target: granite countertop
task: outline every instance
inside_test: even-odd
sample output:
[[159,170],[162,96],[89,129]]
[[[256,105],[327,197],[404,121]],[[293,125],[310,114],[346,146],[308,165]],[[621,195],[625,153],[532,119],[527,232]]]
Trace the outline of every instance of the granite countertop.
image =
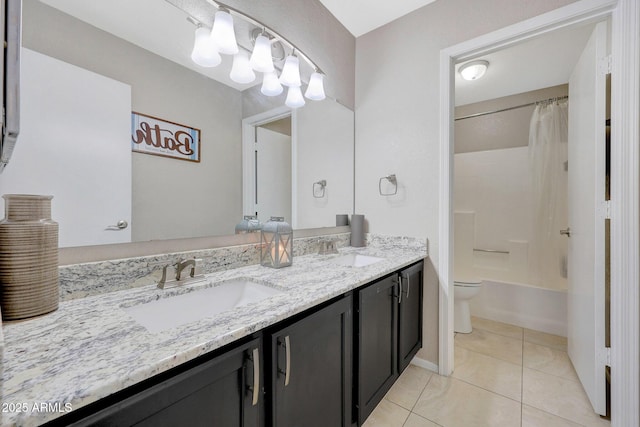
[[[426,257],[426,245],[408,245],[401,239],[387,241],[384,245],[361,248],[342,248],[339,255],[310,255],[295,257],[292,267],[273,269],[255,265],[208,274],[205,281],[176,288],[160,290],[153,285],[103,294],[61,303],[57,312],[29,320],[5,323],[2,329],[4,335],[3,378],[1,425],[35,426],[60,416],[70,409],[76,409],[262,329]],[[124,308],[171,295],[194,291],[236,278],[253,279],[285,292],[259,302],[227,311],[215,316],[156,333],[150,333],[125,312]],[[346,253],[358,253],[379,257],[385,260],[363,267],[354,267],[335,264],[330,260]]]

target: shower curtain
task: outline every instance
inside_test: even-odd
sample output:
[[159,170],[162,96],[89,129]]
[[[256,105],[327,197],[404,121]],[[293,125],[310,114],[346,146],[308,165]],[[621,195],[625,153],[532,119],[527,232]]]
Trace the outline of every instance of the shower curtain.
[[565,166],[568,154],[567,140],[568,128],[568,101],[538,103],[531,117],[529,139],[529,154],[532,182],[533,208],[533,224],[530,260],[530,268],[539,285],[548,288],[566,288],[567,239],[558,232],[567,227],[567,172]]

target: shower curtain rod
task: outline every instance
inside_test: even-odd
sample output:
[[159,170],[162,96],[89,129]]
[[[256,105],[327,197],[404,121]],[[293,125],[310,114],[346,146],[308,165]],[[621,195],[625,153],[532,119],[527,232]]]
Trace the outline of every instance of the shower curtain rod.
[[531,106],[536,105],[542,103],[560,101],[568,98],[568,96],[560,96],[528,103],[516,106],[501,109],[490,111],[482,112],[460,117],[454,119],[454,121],[462,120],[492,114],[522,108]]

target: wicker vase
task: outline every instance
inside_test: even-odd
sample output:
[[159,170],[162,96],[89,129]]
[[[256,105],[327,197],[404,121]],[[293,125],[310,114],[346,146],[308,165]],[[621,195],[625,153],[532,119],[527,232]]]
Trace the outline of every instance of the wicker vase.
[[4,195],[5,203],[5,219],[0,222],[0,302],[3,320],[13,320],[31,317],[51,312],[58,308],[59,294],[58,263],[58,224],[51,220],[51,196],[27,195]]

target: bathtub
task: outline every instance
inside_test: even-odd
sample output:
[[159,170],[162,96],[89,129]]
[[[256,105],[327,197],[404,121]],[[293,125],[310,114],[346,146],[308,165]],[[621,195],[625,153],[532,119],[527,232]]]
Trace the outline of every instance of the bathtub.
[[567,291],[543,288],[525,284],[509,283],[491,280],[483,280],[482,290],[475,298],[470,301],[471,314],[475,316],[567,337]]

